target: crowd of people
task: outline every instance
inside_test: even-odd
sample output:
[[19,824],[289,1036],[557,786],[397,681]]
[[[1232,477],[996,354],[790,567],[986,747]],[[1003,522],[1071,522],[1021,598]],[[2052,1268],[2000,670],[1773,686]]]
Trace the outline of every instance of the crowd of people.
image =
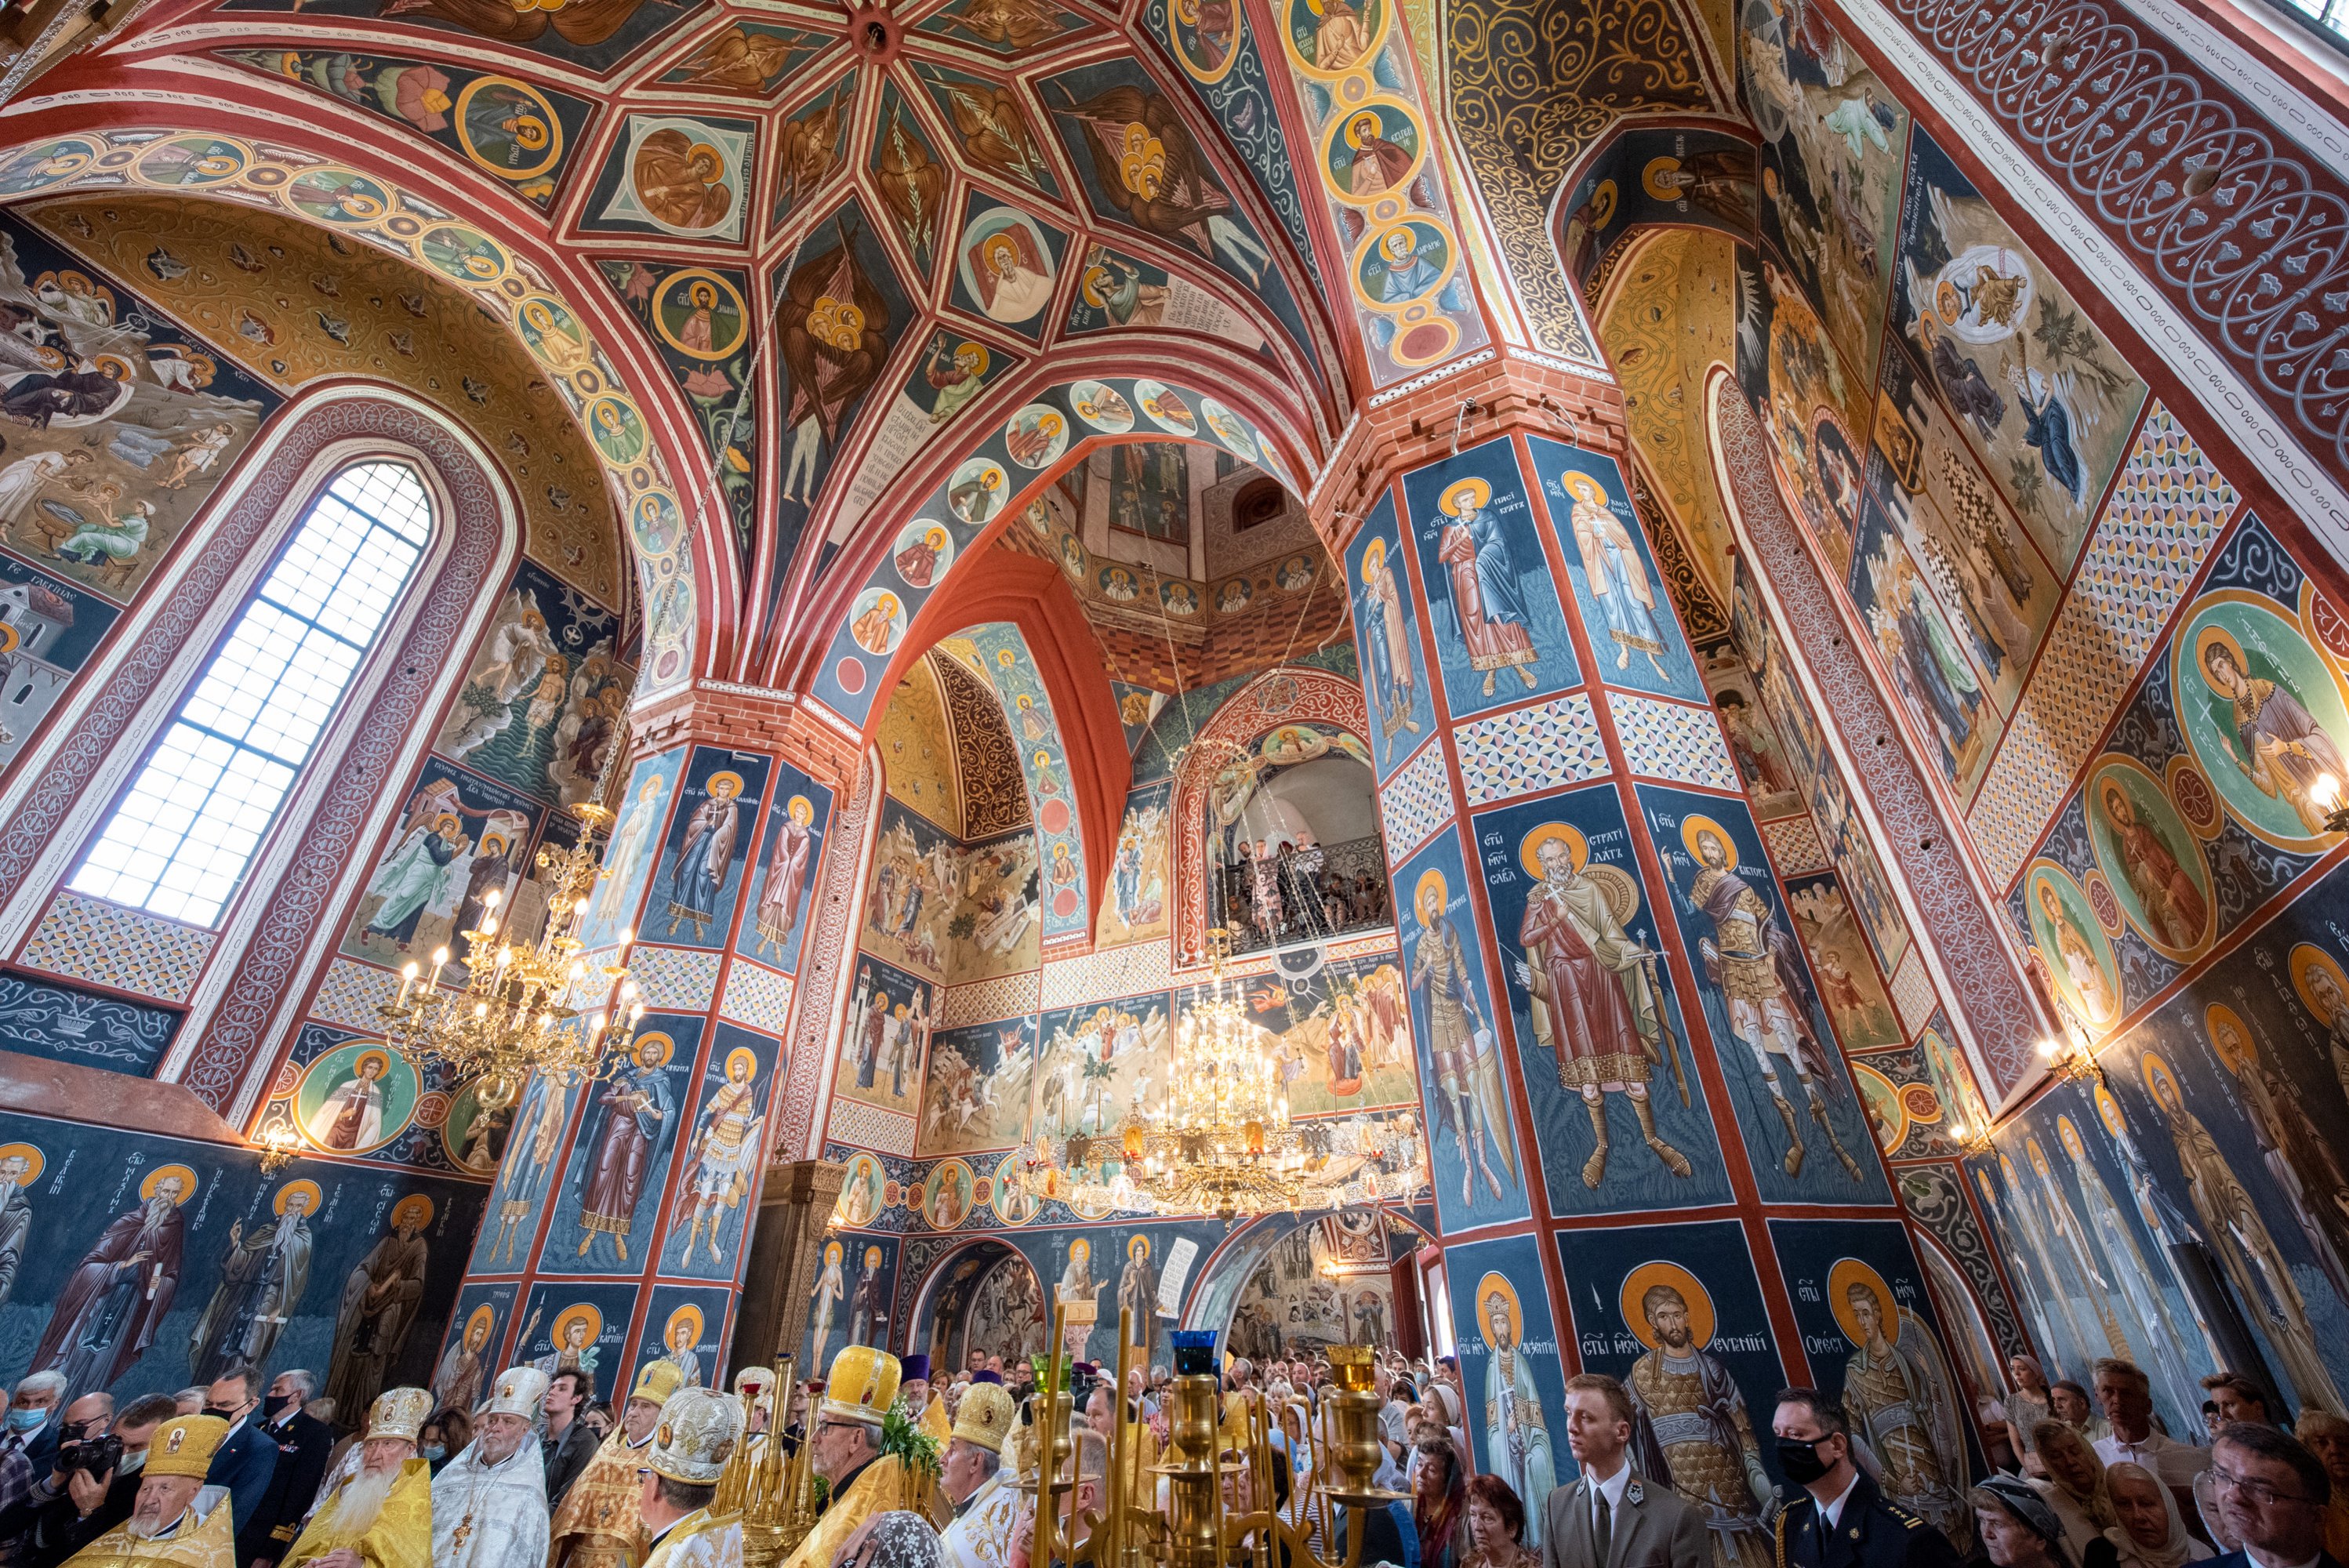
[[1386,923],[1390,916],[1388,883],[1353,844],[1323,847],[1308,832],[1299,832],[1294,840],[1240,839],[1215,882],[1221,923],[1232,930],[1241,948],[1254,947]]
[[[678,1363],[651,1361],[614,1411],[585,1367],[509,1367],[471,1410],[439,1408],[423,1388],[392,1388],[341,1439],[310,1373],[231,1367],[209,1386],[116,1404],[103,1393],[61,1404],[66,1384],[55,1372],[24,1377],[0,1405],[0,1568],[121,1568],[149,1561],[197,1568],[740,1568],[742,1519],[711,1506],[730,1457],[769,1442],[776,1393],[764,1368],[745,1370],[731,1395],[685,1385]],[[2349,1418],[2311,1408],[2285,1426],[2271,1392],[2240,1375],[2209,1377],[2199,1443],[2163,1429],[2146,1375],[2125,1360],[2098,1361],[2091,1387],[2047,1379],[2036,1361],[2015,1357],[2013,1390],[1981,1411],[1995,1470],[1968,1493],[1972,1539],[1961,1544],[1878,1488],[1878,1464],[1832,1394],[1799,1387],[1779,1394],[1765,1439],[1785,1482],[1767,1505],[1775,1568],[2341,1568],[2349,1553]],[[1376,1361],[1378,1486],[1394,1500],[1355,1510],[1309,1506],[1333,1372],[1323,1359],[1225,1360],[1218,1391],[1226,1516],[1271,1508],[1320,1560],[1409,1568],[1715,1568],[1745,1563],[1697,1479],[1637,1464],[1639,1412],[1622,1382],[1591,1372],[1567,1379],[1563,1429],[1578,1473],[1537,1497],[1475,1468],[1464,1424],[1469,1407],[1456,1359],[1409,1363],[1390,1349]],[[1173,1375],[1163,1364],[1126,1374],[1075,1364],[1065,1499],[1039,1528],[1033,1364],[974,1352],[962,1368],[935,1378],[928,1359],[851,1345],[819,1380],[789,1389],[775,1441],[808,1457],[823,1501],[812,1530],[781,1568],[1106,1568],[1092,1538],[1122,1420],[1151,1477],[1170,1439]],[[1243,1542],[1242,1561],[1288,1568],[1288,1541]],[[936,1467],[908,1470],[907,1430],[921,1433]],[[1261,1431],[1270,1473],[1247,1446]]]

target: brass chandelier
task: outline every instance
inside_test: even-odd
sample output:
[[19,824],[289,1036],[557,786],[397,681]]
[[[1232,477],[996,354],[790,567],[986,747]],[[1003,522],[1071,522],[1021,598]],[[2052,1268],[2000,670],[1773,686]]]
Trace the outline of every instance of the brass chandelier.
[[543,1074],[565,1084],[594,1080],[625,1059],[645,1007],[624,961],[635,934],[625,926],[617,934],[618,964],[592,964],[580,937],[602,870],[602,840],[615,818],[600,802],[619,746],[614,744],[593,803],[574,809],[585,825],[578,841],[565,850],[542,846],[536,862],[548,896],[545,920],[534,941],[518,946],[502,928],[500,892],[486,892],[479,924],[461,934],[469,944],[466,965],[453,976],[449,947],[434,950],[429,973],[414,961],[405,966],[398,996],[377,1010],[386,1021],[388,1041],[420,1070],[438,1062],[458,1084],[473,1079],[477,1103],[487,1112],[512,1104],[531,1074]]
[[1409,1195],[1423,1182],[1424,1164],[1413,1116],[1294,1122],[1271,1033],[1250,1020],[1239,985],[1224,973],[1231,934],[1220,927],[1210,932],[1211,977],[1177,1025],[1173,1059],[1157,1096],[1145,1078],[1122,1126],[1110,1137],[1070,1139],[1065,1166],[1055,1163],[1050,1140],[1040,1140],[1027,1174],[1030,1191],[1071,1202],[1129,1211],[1208,1214],[1230,1222],[1268,1212],[1330,1210]]

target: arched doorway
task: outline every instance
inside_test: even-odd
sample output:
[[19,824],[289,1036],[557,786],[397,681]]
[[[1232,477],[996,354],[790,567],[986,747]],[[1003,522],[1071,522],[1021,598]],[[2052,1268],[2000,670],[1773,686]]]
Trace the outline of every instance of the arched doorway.
[[1303,1219],[1287,1215],[1268,1217],[1237,1232],[1212,1257],[1185,1313],[1185,1326],[1216,1328],[1220,1348],[1258,1362],[1310,1359],[1331,1345],[1371,1344],[1417,1354],[1424,1339],[1414,1258],[1418,1229],[1381,1208],[1354,1208]]
[[1050,1330],[1044,1295],[1035,1270],[1024,1254],[1003,1242],[983,1238],[941,1260],[934,1268],[915,1305],[907,1346],[928,1354],[936,1368],[968,1367],[973,1355],[1001,1357],[1006,1364],[1043,1350]]

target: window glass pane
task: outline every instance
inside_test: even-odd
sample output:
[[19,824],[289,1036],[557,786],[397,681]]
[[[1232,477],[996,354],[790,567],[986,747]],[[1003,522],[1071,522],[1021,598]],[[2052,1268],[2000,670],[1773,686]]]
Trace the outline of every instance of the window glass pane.
[[214,923],[417,564],[429,530],[429,499],[416,473],[404,464],[378,460],[345,469],[313,506],[191,693],[68,884],[79,892],[200,924]]

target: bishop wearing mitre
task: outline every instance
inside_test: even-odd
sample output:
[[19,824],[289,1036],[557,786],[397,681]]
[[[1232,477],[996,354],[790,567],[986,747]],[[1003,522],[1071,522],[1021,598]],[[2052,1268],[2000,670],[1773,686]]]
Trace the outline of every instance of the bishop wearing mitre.
[[943,1502],[935,1482],[916,1482],[907,1478],[903,1458],[880,1452],[884,1424],[899,1391],[901,1370],[897,1357],[873,1346],[850,1345],[834,1357],[810,1435],[813,1468],[828,1482],[828,1503],[811,1532],[785,1563],[784,1568],[829,1568],[840,1546],[871,1516],[912,1506],[936,1522],[943,1511],[930,1508],[932,1499]]
[[153,1435],[131,1516],[70,1558],[68,1568],[123,1568],[134,1563],[168,1563],[179,1568],[234,1568],[234,1538],[228,1489],[205,1484],[205,1476],[216,1451],[228,1434],[229,1424],[219,1417],[181,1416],[160,1425]]
[[679,1389],[663,1406],[648,1450],[638,1499],[638,1512],[649,1547],[643,1568],[742,1568],[742,1532],[739,1511],[713,1515],[709,1508],[727,1462],[741,1439],[746,1418],[737,1398],[705,1388]]
[[942,1481],[955,1515],[941,1535],[946,1568],[1008,1568],[1021,1496],[1013,1470],[1003,1462],[1002,1451],[1018,1413],[1009,1391],[998,1382],[974,1382],[963,1396],[943,1459]]
[[416,1456],[419,1432],[434,1408],[432,1396],[425,1389],[407,1386],[384,1392],[373,1404],[361,1441],[357,1471],[340,1480],[311,1517],[279,1568],[427,1568],[432,1559],[432,1486],[429,1462]]
[[553,1519],[553,1568],[636,1568],[638,1558],[639,1505],[643,1472],[667,1403],[678,1389],[683,1376],[677,1363],[663,1357],[646,1363],[623,1409],[621,1424],[606,1437],[562,1501]]
[[549,1375],[533,1367],[513,1367],[500,1375],[476,1419],[474,1440],[431,1480],[432,1568],[545,1568],[550,1539],[550,1520],[540,1446],[534,1439],[533,1422],[550,1383]]

